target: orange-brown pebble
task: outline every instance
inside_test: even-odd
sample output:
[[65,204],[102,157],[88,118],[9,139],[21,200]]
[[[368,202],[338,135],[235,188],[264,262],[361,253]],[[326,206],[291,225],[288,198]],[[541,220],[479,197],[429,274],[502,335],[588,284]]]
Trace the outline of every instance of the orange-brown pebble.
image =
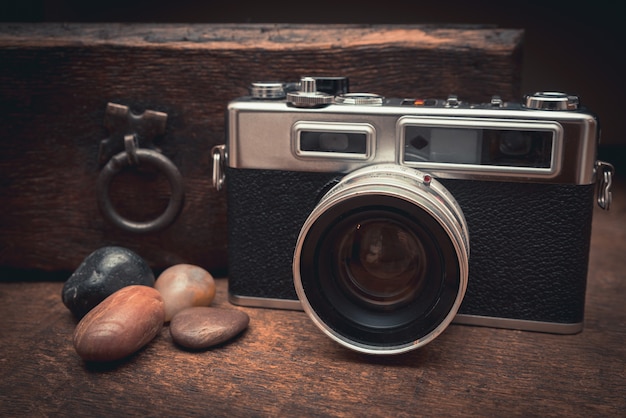
[[142,285],[132,285],[123,288],[112,294],[85,315],[78,324],[74,332],[73,338],[74,348],[81,358],[87,361],[112,361],[124,358],[139,350],[154,338],[159,332],[163,325],[165,314],[164,302],[159,292],[154,288]]
[[214,278],[209,272],[198,266],[187,264],[177,264],[163,271],[156,280],[154,287],[160,292],[165,304],[165,322],[169,322],[175,314],[188,307],[201,306],[209,306],[212,302],[216,293],[216,286]]

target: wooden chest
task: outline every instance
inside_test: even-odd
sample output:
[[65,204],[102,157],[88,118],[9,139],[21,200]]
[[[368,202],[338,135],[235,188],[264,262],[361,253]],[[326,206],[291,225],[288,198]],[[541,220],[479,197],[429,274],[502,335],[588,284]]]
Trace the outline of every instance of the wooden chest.
[[[224,110],[230,99],[247,94],[250,82],[267,79],[296,81],[303,75],[333,75],[349,77],[351,90],[373,92],[390,97],[447,97],[451,92],[468,101],[487,101],[496,93],[506,100],[520,100],[523,31],[485,27],[468,27],[328,25],[293,25],[2,24],[0,32],[0,267],[72,271],[88,253],[103,245],[122,245],[139,253],[156,269],[184,262],[202,266],[217,274],[226,273],[227,245],[225,193],[212,189],[211,147],[224,142]],[[125,151],[125,145],[164,156],[178,170],[184,194],[179,211],[168,224],[156,231],[127,231],[103,215],[98,200],[98,184],[111,157]],[[121,218],[143,223],[159,218],[171,201],[172,187],[161,169],[143,165],[128,169],[124,162],[109,178],[108,197]]]

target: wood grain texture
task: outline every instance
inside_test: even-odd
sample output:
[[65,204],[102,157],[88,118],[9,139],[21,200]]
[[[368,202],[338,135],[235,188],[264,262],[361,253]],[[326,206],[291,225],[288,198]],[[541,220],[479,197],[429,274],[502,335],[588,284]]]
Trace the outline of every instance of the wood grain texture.
[[[349,75],[352,90],[376,92],[391,97],[418,96],[445,97],[452,92],[469,101],[486,101],[495,93],[508,100],[519,99],[523,31],[473,27],[330,25],[256,25],[42,24],[0,24],[0,199],[0,266],[54,270],[73,270],[87,254],[104,245],[123,245],[139,253],[156,269],[184,262],[198,264],[215,273],[225,273],[227,247],[225,194],[211,189],[211,146],[224,142],[224,112],[227,101],[247,93],[249,82],[267,79],[297,80],[304,75]],[[148,109],[168,113],[166,132],[155,143],[182,173],[187,197],[181,214],[172,226],[158,233],[139,235],[117,229],[102,218],[96,202],[95,185],[99,172],[98,145],[108,134],[103,124],[107,102],[129,106],[136,114]],[[169,186],[157,171],[121,174],[110,194],[120,212],[131,220],[148,220],[161,213],[169,198]]]
[[[217,416],[300,417],[304,416],[373,417],[454,416],[532,416],[603,417],[622,416],[626,408],[626,308],[623,301],[626,296],[626,207],[624,199],[617,199],[611,212],[596,211],[594,217],[584,332],[574,335],[560,335],[455,325],[451,325],[438,339],[418,350],[394,357],[370,357],[347,350],[323,335],[303,312],[235,307],[227,302],[227,279],[219,279],[214,306],[244,310],[251,318],[247,331],[230,343],[205,351],[189,352],[174,346],[167,326],[147,347],[127,360],[107,365],[90,365],[82,362],[72,347],[72,335],[76,322],[60,300],[61,283],[0,280],[0,317],[4,321],[0,346],[0,415],[13,417],[66,415],[83,416]],[[615,197],[626,194],[626,182],[619,180]]]

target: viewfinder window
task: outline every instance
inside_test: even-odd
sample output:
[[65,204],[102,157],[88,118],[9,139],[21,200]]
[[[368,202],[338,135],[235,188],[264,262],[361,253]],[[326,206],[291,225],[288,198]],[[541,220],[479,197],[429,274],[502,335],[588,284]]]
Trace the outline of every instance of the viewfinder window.
[[295,151],[298,156],[305,157],[336,158],[359,159],[366,159],[370,157],[372,148],[373,134],[374,130],[369,124],[351,124],[331,123],[309,122],[300,122],[295,124],[294,129]]

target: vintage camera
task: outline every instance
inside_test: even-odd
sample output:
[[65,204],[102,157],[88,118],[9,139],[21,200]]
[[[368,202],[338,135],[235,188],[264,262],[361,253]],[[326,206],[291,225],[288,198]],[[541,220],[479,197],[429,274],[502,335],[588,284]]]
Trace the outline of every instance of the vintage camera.
[[435,339],[453,320],[458,323],[558,333],[576,333],[582,329],[594,194],[598,181],[598,203],[606,209],[610,201],[611,165],[595,160],[599,129],[596,117],[579,105],[577,97],[559,93],[539,93],[525,97],[524,103],[508,103],[494,96],[489,103],[468,104],[451,95],[446,99],[388,98],[368,93],[348,93],[347,77],[306,77],[295,83],[261,82],[252,84],[250,96],[237,99],[227,105],[227,143],[213,148],[215,187],[227,186],[229,295],[233,303],[247,306],[303,309],[323,332],[346,347],[370,354],[395,354],[417,348]]

